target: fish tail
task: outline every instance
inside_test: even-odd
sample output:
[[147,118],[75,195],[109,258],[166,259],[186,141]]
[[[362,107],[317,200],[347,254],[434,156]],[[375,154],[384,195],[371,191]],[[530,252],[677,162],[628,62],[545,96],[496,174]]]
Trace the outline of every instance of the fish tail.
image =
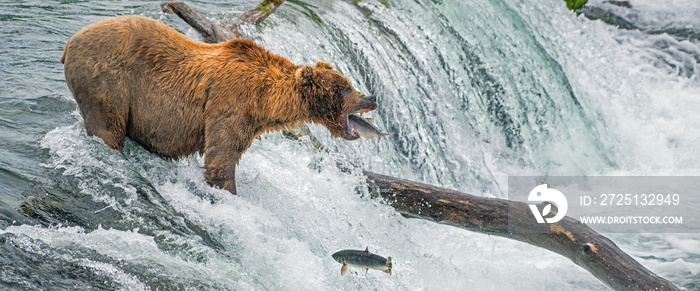
[[392,265],[392,260],[390,256],[388,257],[387,258],[386,266],[389,268],[383,272],[390,274],[388,275],[391,275]]

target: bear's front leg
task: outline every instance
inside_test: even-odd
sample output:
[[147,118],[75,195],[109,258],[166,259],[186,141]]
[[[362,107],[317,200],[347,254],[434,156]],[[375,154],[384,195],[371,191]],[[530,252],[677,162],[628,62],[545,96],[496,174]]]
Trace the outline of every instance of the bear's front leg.
[[234,152],[229,155],[221,156],[216,156],[209,153],[205,153],[205,178],[210,185],[220,189],[225,189],[235,195],[237,194],[235,175],[235,168],[241,156],[241,153]]
[[205,176],[208,183],[213,186],[225,189],[233,194],[237,194],[235,176],[235,169],[242,155],[248,148],[251,144],[254,138],[253,132],[247,123],[235,116],[229,117],[207,125],[205,129]]

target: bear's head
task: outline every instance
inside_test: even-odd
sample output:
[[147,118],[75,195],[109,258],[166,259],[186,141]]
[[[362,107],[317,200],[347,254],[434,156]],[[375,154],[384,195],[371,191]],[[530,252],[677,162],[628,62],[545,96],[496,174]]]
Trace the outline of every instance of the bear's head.
[[347,140],[355,140],[360,136],[352,130],[349,123],[348,116],[354,113],[363,113],[377,109],[376,97],[366,95],[357,91],[345,76],[334,70],[330,64],[325,62],[318,62],[315,67],[305,65],[296,70],[295,77],[297,85],[308,111],[309,116],[313,122],[324,125],[334,137],[341,137]]

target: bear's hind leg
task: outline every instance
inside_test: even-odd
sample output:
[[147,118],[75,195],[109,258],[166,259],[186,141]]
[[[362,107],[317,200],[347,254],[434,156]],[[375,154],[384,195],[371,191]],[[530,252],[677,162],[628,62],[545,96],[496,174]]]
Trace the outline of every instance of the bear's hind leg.
[[122,152],[126,133],[126,118],[122,115],[128,115],[124,112],[122,112],[113,106],[106,105],[105,102],[99,102],[99,100],[106,100],[106,98],[93,98],[96,96],[86,96],[87,94],[77,93],[75,97],[79,107],[79,109],[84,120],[84,125],[89,136],[99,136],[108,146]]

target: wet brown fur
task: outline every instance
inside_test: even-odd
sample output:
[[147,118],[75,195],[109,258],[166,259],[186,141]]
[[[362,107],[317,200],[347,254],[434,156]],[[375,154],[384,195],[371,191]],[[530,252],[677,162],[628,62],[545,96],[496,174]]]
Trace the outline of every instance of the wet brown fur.
[[322,124],[337,138],[343,130],[344,115],[354,112],[366,96],[356,91],[344,76],[333,70],[329,63],[319,62],[315,67],[294,65],[286,59],[271,53],[247,39],[235,39],[224,43],[210,44],[194,41],[170,27],[147,17],[121,16],[98,21],[87,26],[75,34],[67,43],[61,62],[65,64],[66,81],[79,107],[88,134],[100,136],[108,146],[121,151],[127,136],[148,150],[169,159],[177,159],[199,151],[205,154],[205,175],[208,182],[236,193],[235,168],[242,155],[259,134],[291,127],[301,122],[312,122]]

